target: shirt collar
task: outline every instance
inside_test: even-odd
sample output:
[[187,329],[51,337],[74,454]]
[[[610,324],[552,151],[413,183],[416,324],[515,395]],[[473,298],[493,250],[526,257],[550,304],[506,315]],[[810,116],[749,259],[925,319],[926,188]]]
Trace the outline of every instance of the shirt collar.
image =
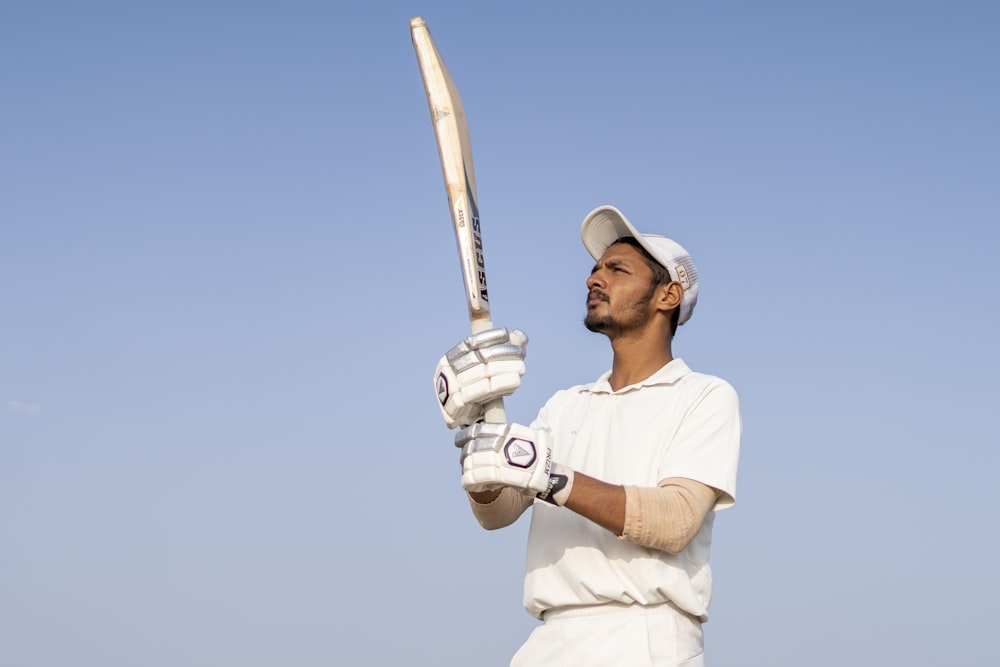
[[645,380],[624,387],[616,392],[612,390],[609,381],[611,370],[606,371],[593,383],[585,387],[584,390],[596,394],[623,394],[646,386],[665,385],[673,384],[691,371],[684,361],[680,358],[674,358]]

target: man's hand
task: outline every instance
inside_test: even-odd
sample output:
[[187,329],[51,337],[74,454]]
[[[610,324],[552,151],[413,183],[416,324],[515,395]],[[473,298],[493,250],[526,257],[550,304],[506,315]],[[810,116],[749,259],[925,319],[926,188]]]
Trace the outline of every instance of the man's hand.
[[435,371],[434,382],[443,418],[449,428],[469,426],[483,418],[483,403],[492,399],[512,394],[519,386],[525,370],[524,360],[528,338],[522,331],[497,328],[477,333],[469,337],[451,349],[439,362]]
[[550,435],[547,431],[533,429],[517,424],[478,423],[459,430],[454,443],[462,449],[462,486],[467,492],[476,493],[508,486],[556,505],[564,505],[572,489],[573,470],[552,462]]

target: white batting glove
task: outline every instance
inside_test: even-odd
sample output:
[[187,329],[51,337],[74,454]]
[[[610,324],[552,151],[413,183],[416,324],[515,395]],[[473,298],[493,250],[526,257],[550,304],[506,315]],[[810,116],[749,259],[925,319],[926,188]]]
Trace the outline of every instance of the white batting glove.
[[556,505],[564,505],[572,490],[573,470],[552,462],[551,437],[548,431],[534,429],[516,424],[476,423],[461,430],[456,435],[455,444],[462,449],[462,487],[469,492],[485,491],[505,486],[511,487]]
[[451,349],[440,360],[435,371],[434,382],[442,415],[448,428],[471,425],[483,418],[483,403],[492,399],[512,394],[520,385],[525,369],[524,361],[528,339],[525,333],[516,329],[509,332],[504,328],[495,328],[472,335]]

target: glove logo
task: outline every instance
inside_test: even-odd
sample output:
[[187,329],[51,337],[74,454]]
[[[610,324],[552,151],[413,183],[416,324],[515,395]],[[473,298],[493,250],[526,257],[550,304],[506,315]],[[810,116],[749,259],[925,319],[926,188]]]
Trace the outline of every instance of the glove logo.
[[438,375],[437,384],[437,393],[440,404],[445,405],[449,396],[449,388],[447,379],[445,375],[442,373]]
[[508,464],[522,468],[528,468],[534,464],[536,457],[534,442],[517,438],[513,438],[506,443],[503,451]]

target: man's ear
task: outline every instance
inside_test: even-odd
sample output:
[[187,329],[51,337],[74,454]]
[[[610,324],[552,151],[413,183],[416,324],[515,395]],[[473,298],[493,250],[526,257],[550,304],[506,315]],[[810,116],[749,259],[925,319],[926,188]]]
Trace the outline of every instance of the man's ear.
[[679,282],[674,281],[667,284],[658,286],[656,291],[655,304],[658,311],[669,311],[680,307],[683,296],[683,288]]

